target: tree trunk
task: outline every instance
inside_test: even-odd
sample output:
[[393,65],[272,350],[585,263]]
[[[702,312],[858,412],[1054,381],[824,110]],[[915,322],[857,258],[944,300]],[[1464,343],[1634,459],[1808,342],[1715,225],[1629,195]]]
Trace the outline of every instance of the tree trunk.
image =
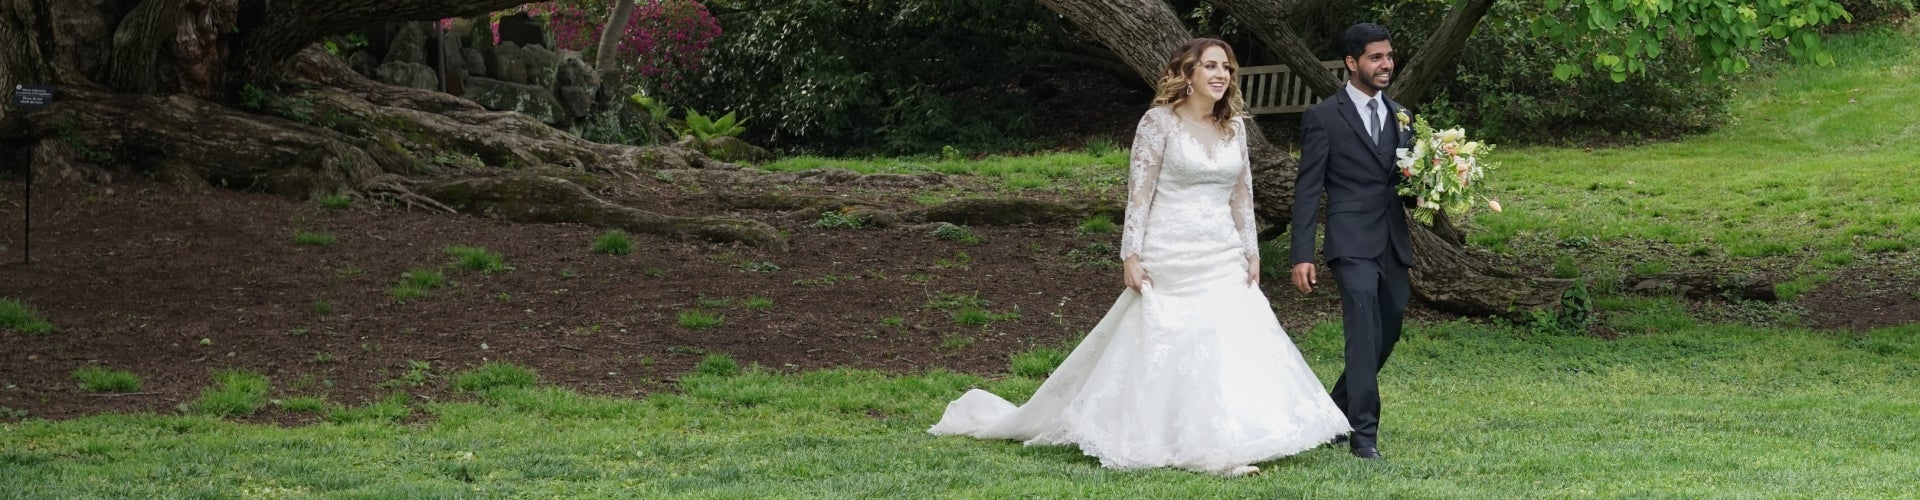
[[1039,0],[1040,4],[1066,18],[1075,25],[1092,34],[1113,52],[1151,86],[1157,82],[1171,51],[1190,38],[1174,11],[1163,0]]
[[630,18],[635,7],[635,0],[618,0],[612,10],[597,43],[595,68],[604,71],[613,69],[617,61],[616,54],[620,38],[625,34]]
[[[149,0],[136,5],[120,24],[112,41],[112,64],[104,82],[108,87],[135,93],[156,93],[169,90],[180,91],[204,98],[218,99],[222,89],[217,85],[224,80],[224,51],[218,39],[236,23],[237,7],[232,1],[212,0]],[[156,58],[155,48],[161,48],[165,53]]]
[[1536,309],[1558,310],[1564,293],[1573,285],[1573,280],[1529,277],[1493,267],[1482,258],[1470,254],[1465,247],[1453,245],[1409,217],[1416,266],[1410,271],[1414,298],[1431,307],[1459,314],[1475,316],[1496,316],[1519,320],[1527,318],[1527,313]]
[[1464,49],[1467,40],[1491,7],[1493,0],[1461,0],[1449,13],[1414,54],[1388,91],[1391,98],[1397,102],[1410,103],[1417,109],[1425,94],[1446,73],[1452,70],[1459,55]]
[[[81,160],[104,165],[125,164],[149,171],[190,172],[206,182],[238,189],[255,189],[299,196],[328,193],[362,186],[381,172],[376,157],[358,145],[358,140],[320,128],[266,116],[241,112],[186,95],[152,96],[111,92],[97,87],[70,87],[61,89],[60,101],[35,115],[33,136],[40,137],[38,149],[58,145],[82,151]],[[60,168],[72,165],[43,165],[36,168]]]

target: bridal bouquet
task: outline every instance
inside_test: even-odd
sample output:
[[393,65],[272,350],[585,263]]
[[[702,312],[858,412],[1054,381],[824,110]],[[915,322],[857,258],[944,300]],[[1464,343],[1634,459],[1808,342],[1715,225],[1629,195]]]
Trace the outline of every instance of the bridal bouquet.
[[[1422,224],[1432,225],[1435,212],[1444,212],[1457,217],[1463,216],[1472,206],[1482,201],[1494,212],[1501,211],[1500,203],[1482,193],[1482,182],[1487,171],[1494,169],[1494,165],[1480,160],[1479,155],[1492,152],[1493,145],[1467,140],[1464,130],[1458,127],[1436,131],[1426,122],[1425,117],[1417,117],[1411,125],[1414,133],[1412,148],[1396,148],[1397,166],[1405,179],[1398,187],[1398,194],[1417,198],[1411,215]],[[1403,111],[1395,117],[1406,128],[1409,120]]]

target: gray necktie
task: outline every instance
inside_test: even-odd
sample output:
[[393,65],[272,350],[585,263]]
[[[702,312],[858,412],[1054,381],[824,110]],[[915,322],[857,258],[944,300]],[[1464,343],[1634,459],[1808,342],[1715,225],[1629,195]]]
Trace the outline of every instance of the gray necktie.
[[1369,134],[1376,145],[1378,143],[1379,129],[1379,121],[1377,117],[1378,99],[1370,99],[1367,103],[1367,115],[1365,119]]

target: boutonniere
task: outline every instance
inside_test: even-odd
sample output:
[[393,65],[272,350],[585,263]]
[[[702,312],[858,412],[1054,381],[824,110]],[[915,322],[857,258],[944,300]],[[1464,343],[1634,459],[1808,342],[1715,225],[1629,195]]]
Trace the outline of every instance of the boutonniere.
[[1405,132],[1408,131],[1411,123],[1411,118],[1405,110],[1406,109],[1402,108],[1397,110],[1395,116],[1401,132]]

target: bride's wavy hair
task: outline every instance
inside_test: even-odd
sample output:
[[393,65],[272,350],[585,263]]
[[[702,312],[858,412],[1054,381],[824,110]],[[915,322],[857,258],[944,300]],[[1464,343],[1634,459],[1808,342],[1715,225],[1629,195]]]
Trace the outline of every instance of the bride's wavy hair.
[[1211,115],[1215,124],[1222,129],[1231,133],[1231,123],[1234,118],[1245,114],[1245,105],[1237,80],[1239,66],[1233,50],[1230,45],[1221,40],[1210,38],[1196,38],[1183,43],[1170,54],[1167,65],[1162,71],[1157,86],[1157,94],[1153,102],[1154,106],[1179,103],[1187,97],[1190,83],[1188,77],[1198,65],[1203,54],[1210,47],[1220,47],[1226,55],[1229,75],[1227,90],[1221,99],[1214,104]]

